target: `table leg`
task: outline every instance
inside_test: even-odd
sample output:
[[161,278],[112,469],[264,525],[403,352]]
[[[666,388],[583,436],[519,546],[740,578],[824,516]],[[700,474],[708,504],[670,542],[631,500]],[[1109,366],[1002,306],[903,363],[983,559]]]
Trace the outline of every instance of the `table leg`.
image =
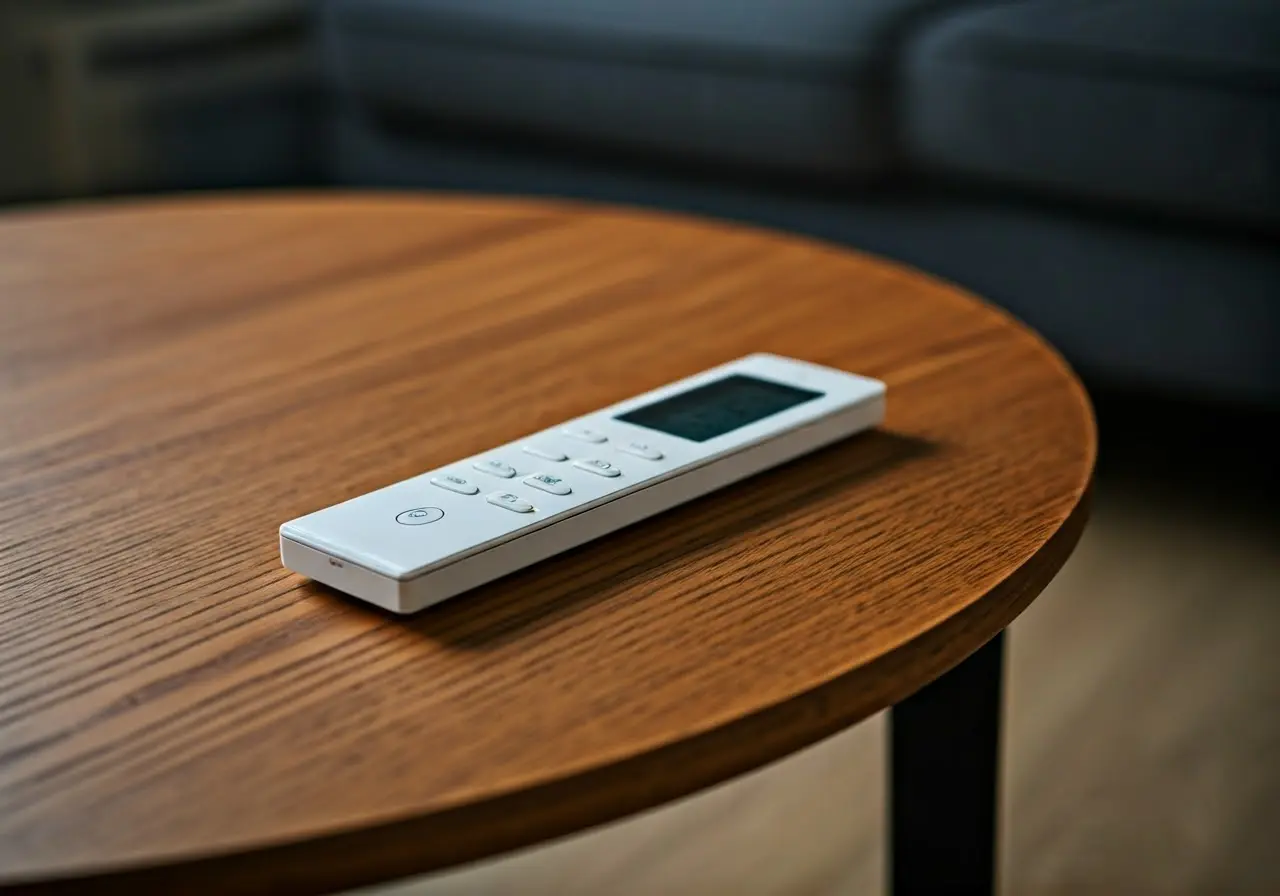
[[888,866],[889,890],[896,896],[920,894],[987,894],[995,893],[997,853],[996,849],[1004,638],[1003,631],[956,667],[890,710]]

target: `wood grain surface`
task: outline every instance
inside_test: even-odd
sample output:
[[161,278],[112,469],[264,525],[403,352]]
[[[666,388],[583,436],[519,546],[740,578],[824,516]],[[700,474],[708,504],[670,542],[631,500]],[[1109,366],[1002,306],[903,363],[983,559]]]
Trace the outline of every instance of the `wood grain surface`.
[[[334,195],[174,200],[27,212],[0,218],[0,890],[91,886],[185,892],[323,892],[467,861],[648,808],[783,756],[898,701],[961,660],[1014,619],[1063,564],[1083,528],[1096,448],[1087,396],[1057,355],[1026,329],[962,291],[906,269],[808,240],[655,214],[533,202]],[[886,426],[406,619],[383,614],[282,570],[275,541],[279,523],[753,351],[774,351],[885,379],[890,392]]]

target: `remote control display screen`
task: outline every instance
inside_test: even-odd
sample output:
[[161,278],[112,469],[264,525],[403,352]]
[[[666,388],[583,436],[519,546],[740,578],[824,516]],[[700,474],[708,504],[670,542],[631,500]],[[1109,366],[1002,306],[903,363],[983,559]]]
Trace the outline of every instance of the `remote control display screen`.
[[733,374],[723,378],[619,415],[616,419],[696,442],[704,442],[803,403],[822,397],[822,393],[740,374]]

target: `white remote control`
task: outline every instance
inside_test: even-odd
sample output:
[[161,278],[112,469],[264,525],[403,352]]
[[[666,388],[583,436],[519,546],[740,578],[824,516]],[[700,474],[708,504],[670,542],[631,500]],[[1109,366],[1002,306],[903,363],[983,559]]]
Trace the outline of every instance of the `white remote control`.
[[287,568],[396,613],[414,612],[881,423],[885,412],[885,386],[879,381],[776,355],[755,354],[701,373],[558,426],[285,523],[280,528],[281,559]]

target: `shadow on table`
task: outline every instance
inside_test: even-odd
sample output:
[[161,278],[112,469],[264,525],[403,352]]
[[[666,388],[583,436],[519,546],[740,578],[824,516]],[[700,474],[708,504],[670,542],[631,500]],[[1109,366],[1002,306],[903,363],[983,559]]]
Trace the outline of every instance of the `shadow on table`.
[[[690,559],[720,548],[727,540],[774,525],[785,518],[830,499],[835,492],[937,450],[934,443],[915,437],[877,430],[824,449],[764,473],[726,489],[654,517],[411,616],[399,616],[372,608],[366,609],[409,631],[439,643],[444,649],[487,650],[518,640],[601,601],[677,572]],[[310,583],[310,587],[340,598],[335,591]]]

